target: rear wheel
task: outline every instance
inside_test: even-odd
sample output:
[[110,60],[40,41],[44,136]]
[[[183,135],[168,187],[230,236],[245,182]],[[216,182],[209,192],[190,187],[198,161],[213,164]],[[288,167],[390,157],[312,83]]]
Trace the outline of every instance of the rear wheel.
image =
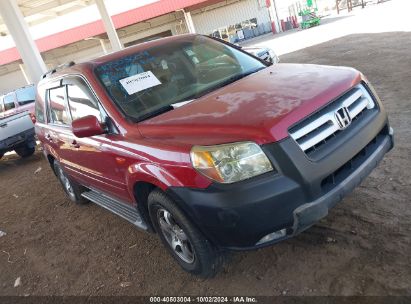
[[68,177],[62,168],[58,161],[54,161],[53,167],[57,177],[62,185],[64,190],[72,202],[76,203],[77,204],[84,204],[88,202],[85,198],[81,196],[82,191],[83,193],[83,188]]
[[31,148],[30,148],[26,146],[19,148],[15,149],[15,151],[20,157],[25,158],[30,156],[34,154],[35,150],[35,147]]
[[191,222],[187,217],[166,194],[159,190],[153,190],[148,197],[148,204],[150,217],[154,227],[161,239],[167,249],[185,271],[204,277],[213,277],[221,268],[223,264],[224,258],[223,254],[205,238],[202,234]]

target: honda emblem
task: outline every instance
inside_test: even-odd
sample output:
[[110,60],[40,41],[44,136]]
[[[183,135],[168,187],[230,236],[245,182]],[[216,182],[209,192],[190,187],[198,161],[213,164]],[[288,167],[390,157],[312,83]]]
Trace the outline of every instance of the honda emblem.
[[347,108],[345,107],[341,107],[343,108],[339,108],[335,113],[335,117],[340,129],[342,130],[346,128],[351,124],[352,120],[349,112]]

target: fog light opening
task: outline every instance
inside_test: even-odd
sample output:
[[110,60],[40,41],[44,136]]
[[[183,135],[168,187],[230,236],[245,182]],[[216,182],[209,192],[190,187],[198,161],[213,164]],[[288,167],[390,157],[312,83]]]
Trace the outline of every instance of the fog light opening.
[[286,229],[282,229],[277,231],[276,231],[269,234],[260,239],[256,244],[256,245],[260,245],[286,236]]

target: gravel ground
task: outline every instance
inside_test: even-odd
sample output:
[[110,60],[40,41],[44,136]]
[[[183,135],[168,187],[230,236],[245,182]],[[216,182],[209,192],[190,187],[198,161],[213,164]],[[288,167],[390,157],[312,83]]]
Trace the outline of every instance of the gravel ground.
[[[327,218],[297,237],[274,246],[256,251],[232,254],[223,272],[213,279],[204,281],[183,272],[167,253],[156,236],[138,231],[130,224],[95,205],[74,206],[65,195],[40,151],[32,157],[23,160],[12,154],[0,161],[0,229],[8,234],[0,238],[0,295],[240,295],[411,295],[411,210],[410,206],[411,188],[411,142],[409,134],[411,113],[410,97],[411,93],[411,33],[400,32],[384,34],[364,34],[347,36],[282,56],[282,62],[294,62],[353,66],[368,76],[383,100],[396,133],[396,146],[365,181],[351,194],[332,210]],[[14,287],[15,279],[21,277],[21,286]]]

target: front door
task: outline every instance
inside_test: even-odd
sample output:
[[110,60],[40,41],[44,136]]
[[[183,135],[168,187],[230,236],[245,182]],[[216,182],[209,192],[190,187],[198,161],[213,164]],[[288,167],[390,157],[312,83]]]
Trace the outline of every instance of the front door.
[[[106,134],[84,138],[78,138],[71,133],[65,140],[70,148],[68,152],[70,161],[66,163],[67,168],[73,176],[84,184],[127,202],[133,201],[128,192],[127,186],[125,182],[125,175],[126,169],[117,163],[115,154],[111,150],[111,142],[110,138],[113,134]],[[66,78],[63,82],[66,87],[68,106],[73,120],[89,115],[96,116],[101,123],[106,122],[107,116],[104,110],[99,103],[95,95],[90,88],[82,78],[77,76]]]

